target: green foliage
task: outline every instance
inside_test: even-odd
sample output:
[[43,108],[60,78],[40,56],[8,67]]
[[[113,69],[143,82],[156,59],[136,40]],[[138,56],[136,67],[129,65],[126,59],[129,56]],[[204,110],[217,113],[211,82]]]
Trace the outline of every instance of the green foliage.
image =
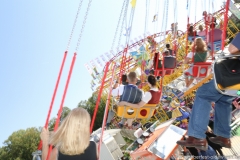
[[28,160],[32,159],[32,152],[36,151],[40,140],[40,128],[38,129],[34,127],[24,130],[19,130],[15,132],[11,133],[13,134],[9,136],[9,138],[4,142],[4,146],[0,148],[0,160]]
[[[92,96],[86,101],[80,101],[78,105],[78,107],[82,107],[86,109],[89,113],[92,119],[97,99],[98,94],[92,94]],[[101,99],[100,101],[98,110],[94,125],[93,129],[94,130],[92,131],[97,130],[97,129],[102,127],[103,118],[105,110],[105,106],[106,104],[105,100]]]

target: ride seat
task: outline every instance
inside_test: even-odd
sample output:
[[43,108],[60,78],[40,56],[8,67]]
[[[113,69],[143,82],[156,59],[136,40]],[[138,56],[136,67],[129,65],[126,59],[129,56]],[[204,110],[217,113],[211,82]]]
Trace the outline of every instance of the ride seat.
[[203,78],[205,77],[210,73],[211,67],[212,62],[196,62],[195,64],[194,62],[193,69],[193,77],[198,78]]
[[159,58],[159,54],[155,60],[154,71],[154,75],[157,76],[171,75],[173,73],[176,66],[176,57],[172,56],[167,56],[163,58],[164,67],[162,67],[162,60],[158,60]]
[[[212,50],[212,51],[216,52],[220,50],[221,50],[222,43],[221,39],[220,41],[217,41],[213,42],[213,46],[212,45],[211,41],[209,44],[208,42],[208,49]],[[213,47],[213,49],[211,48]]]
[[147,119],[151,118],[154,114],[157,104],[146,104],[146,105],[140,108],[134,108],[127,106],[118,106],[117,109],[117,116],[123,118],[134,118]]
[[[207,36],[208,36],[208,48],[211,50],[216,52],[217,51],[221,50],[222,38],[222,30],[218,29],[214,29],[210,31],[209,32]],[[213,42],[213,47],[212,45]]]
[[188,40],[189,42],[193,42],[195,38],[199,38],[199,37],[203,39],[205,42],[206,38],[205,36],[188,36]]

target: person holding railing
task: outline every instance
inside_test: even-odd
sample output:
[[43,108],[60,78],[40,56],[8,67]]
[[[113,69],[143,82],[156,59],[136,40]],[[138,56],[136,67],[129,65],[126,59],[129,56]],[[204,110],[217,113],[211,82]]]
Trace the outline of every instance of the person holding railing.
[[49,160],[73,160],[77,159],[82,160],[96,160],[97,158],[97,147],[95,142],[91,141],[90,140],[90,121],[91,121],[89,113],[84,109],[80,107],[72,110],[68,115],[62,122],[58,129],[50,136],[49,137],[49,132],[47,129],[43,128],[40,136],[42,141],[42,160],[46,160],[48,154],[49,148],[49,144],[53,145],[54,147],[50,154]]

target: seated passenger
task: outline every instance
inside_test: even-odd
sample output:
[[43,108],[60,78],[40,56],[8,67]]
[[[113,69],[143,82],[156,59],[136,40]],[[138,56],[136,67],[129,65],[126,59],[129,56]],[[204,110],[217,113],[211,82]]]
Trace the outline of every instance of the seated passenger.
[[[192,48],[193,52],[190,52],[187,56],[184,63],[186,63],[186,64],[193,61],[193,63],[200,62],[205,62],[207,59],[207,48],[206,44],[202,39],[202,38],[198,37],[200,38],[196,38],[193,45],[192,44]],[[193,78],[193,67],[191,67],[186,71],[184,72],[185,78],[186,87],[189,87],[192,83],[194,79]]]
[[128,81],[128,84],[126,85],[122,85],[118,87],[118,83],[117,81],[113,87],[112,94],[112,96],[120,96],[120,101],[127,101],[131,103],[135,103],[135,104],[141,101],[142,97],[142,91],[135,85],[137,82],[138,81],[137,76],[135,72],[130,72],[127,77]]
[[148,48],[152,51],[150,52],[155,52],[157,47],[157,43],[152,36],[148,36],[147,39],[148,43],[150,44],[150,48]]
[[158,104],[160,100],[161,94],[161,90],[160,92],[157,86],[157,82],[155,76],[151,75],[149,76],[148,77],[148,84],[150,87],[150,91],[146,92],[143,97],[141,101],[142,102],[136,103],[138,104],[129,103],[125,101],[120,101],[120,103],[118,105],[122,106],[123,105],[129,106],[133,108],[139,108],[145,105],[146,104]]
[[[167,49],[164,53],[164,68],[175,68],[176,64],[176,57],[170,55],[170,53]],[[154,60],[154,67],[156,70],[157,59],[158,53],[155,53]],[[160,58],[158,61],[158,65],[157,69],[163,68],[162,67],[162,61]]]
[[197,35],[196,31],[194,31],[194,27],[191,25],[188,30],[188,36],[192,37]]
[[127,76],[128,75],[124,74],[122,76],[122,85],[128,85]]
[[207,31],[203,30],[203,26],[201,25],[199,25],[199,29],[198,36],[206,36],[206,32]]
[[170,50],[170,44],[166,44],[166,47],[168,51],[169,51],[171,56],[173,56],[173,52],[171,48]]
[[[136,104],[140,102],[141,101],[143,97],[143,92],[136,86],[137,80],[138,82],[137,75],[135,72],[130,72],[127,77],[128,83],[127,85],[122,85],[118,86],[118,82],[116,81],[115,85],[113,86],[112,95],[113,96],[115,97],[120,96],[120,100],[118,101],[126,101],[130,103]],[[124,124],[126,119],[122,119],[122,120],[119,124],[120,127],[123,127]]]
[[205,10],[203,13],[203,19],[206,25],[207,23],[209,25],[214,23],[215,25],[216,23],[216,19],[211,13],[207,13]]
[[[109,109],[107,120],[106,124],[107,122],[107,129],[110,125],[110,124],[114,117],[115,113],[113,110],[114,106],[112,109]],[[127,76],[128,75],[124,74],[122,76],[122,83],[123,87],[124,85],[128,85],[128,81]],[[117,82],[118,84],[118,79]]]

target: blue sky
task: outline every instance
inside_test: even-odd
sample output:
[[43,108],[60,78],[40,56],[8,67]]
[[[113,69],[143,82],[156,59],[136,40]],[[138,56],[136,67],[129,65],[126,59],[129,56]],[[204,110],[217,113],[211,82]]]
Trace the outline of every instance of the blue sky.
[[[0,36],[0,95],[1,99],[0,124],[0,147],[5,139],[6,140],[11,133],[20,129],[25,129],[29,127],[38,127],[44,125],[62,59],[66,49],[75,16],[78,6],[79,0],[64,0],[60,1],[54,0],[49,1],[47,0],[2,0],[0,4],[0,21],[1,25]],[[81,42],[64,105],[73,108],[77,106],[78,102],[88,99],[91,95],[90,83],[92,79],[84,66],[84,64],[110,50],[121,8],[123,0],[93,0]],[[51,117],[56,116],[60,103],[70,64],[75,48],[88,1],[84,1],[69,51],[63,72]],[[146,0],[137,0],[135,15],[132,28],[132,39],[144,34]],[[149,6],[150,6],[149,17],[147,23],[147,28],[150,33],[161,31],[161,24],[163,5],[163,0],[159,0],[159,21],[156,30],[152,22],[152,18],[156,12],[156,0],[151,0]],[[179,28],[185,31],[187,18],[186,5],[186,1],[178,2],[178,14]],[[168,27],[170,30],[170,24],[173,20],[173,1],[170,0]],[[125,39],[121,39],[123,44]]]

